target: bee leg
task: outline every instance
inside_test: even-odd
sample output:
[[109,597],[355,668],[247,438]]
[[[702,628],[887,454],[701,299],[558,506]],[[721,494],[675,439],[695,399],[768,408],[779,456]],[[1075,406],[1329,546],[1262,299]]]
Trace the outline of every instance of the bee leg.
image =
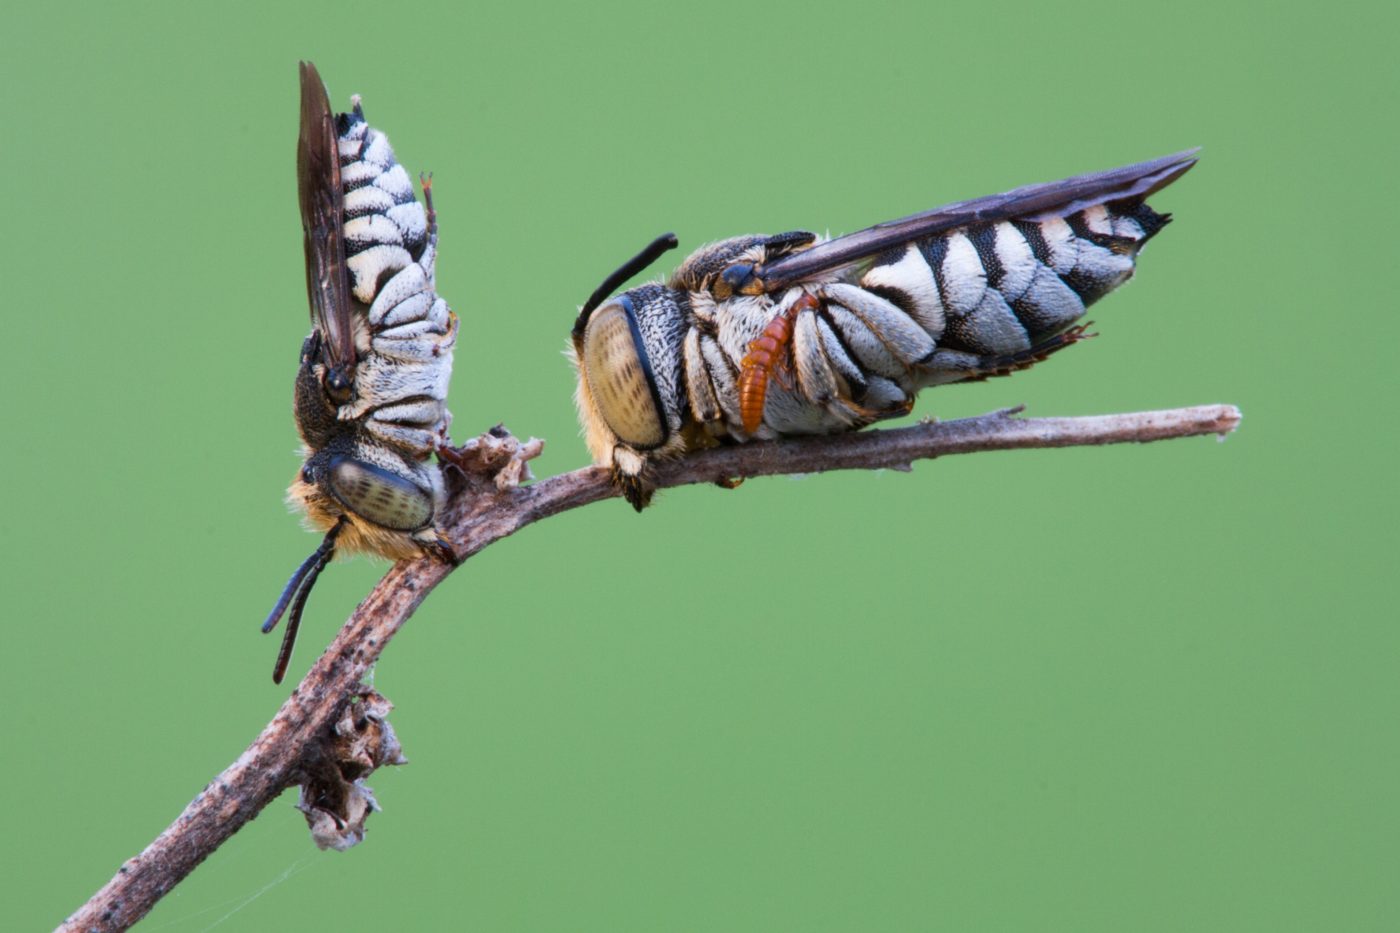
[[720,488],[730,490],[736,489],[744,483],[744,477],[722,477],[714,481],[714,485]]
[[1098,336],[1086,330],[1094,322],[1088,321],[1057,334],[1026,350],[998,356],[968,357],[964,354],[957,354],[955,359],[949,359],[953,364],[940,366],[940,354],[948,351],[936,352],[928,368],[936,373],[943,369],[955,378],[945,380],[940,372],[938,381],[978,381],[997,376],[1005,376],[1030,367],[1057,352],[1080,341]]
[[795,364],[792,358],[791,348],[789,344],[788,351],[781,356],[773,367],[770,373],[770,380],[785,391],[793,391],[796,387],[794,378],[795,370]]
[[844,408],[854,414],[861,426],[878,421],[902,417],[912,412],[915,404],[914,393],[905,391],[893,381],[877,376],[873,376],[868,379],[866,389],[859,401],[851,398],[843,398],[842,403]]
[[439,461],[457,469],[463,473],[468,473],[468,462],[469,458],[466,452],[466,448],[453,447],[447,439],[442,439],[436,447],[434,451]]
[[438,531],[433,547],[435,555],[450,566],[455,567],[460,566],[461,562],[448,538]]
[[635,451],[618,444],[613,451],[613,461],[611,469],[611,477],[613,484],[639,514],[650,502],[655,489],[645,474],[645,459]]
[[1092,326],[1093,321],[1086,321],[1049,338],[1025,351],[1000,357],[990,360],[986,363],[990,375],[1004,375],[1027,368],[1057,352],[1080,341],[1098,336],[1097,332],[1087,332],[1088,327]]
[[638,513],[642,512],[649,504],[654,490],[639,477],[625,473],[614,466],[612,473],[612,481],[619,490],[621,494]]

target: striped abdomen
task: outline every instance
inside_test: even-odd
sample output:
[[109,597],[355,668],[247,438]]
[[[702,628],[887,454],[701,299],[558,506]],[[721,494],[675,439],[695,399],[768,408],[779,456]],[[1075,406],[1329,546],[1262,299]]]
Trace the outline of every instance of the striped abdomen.
[[341,420],[365,419],[366,428],[380,439],[425,457],[450,418],[445,406],[458,320],[435,290],[436,223],[429,183],[424,181],[425,208],[417,199],[409,175],[398,161],[386,136],[366,123],[357,98],[352,111],[338,116],[337,131],[344,201],[344,243],[352,296],[364,306],[370,352],[362,355],[355,374],[356,397],[338,412]]
[[1115,202],[1086,209],[1064,218],[1008,221],[971,226],[919,240],[886,253],[860,278],[860,286],[892,302],[921,325],[936,342],[939,349],[925,366],[934,382],[953,381],[987,369],[988,358],[1009,358],[1033,350],[1070,326],[1092,303],[1131,277],[1138,250],[1171,219],[1141,203]]
[[344,241],[353,294],[362,303],[370,305],[388,278],[421,257],[429,241],[425,212],[417,200],[410,177],[397,160],[386,136],[366,123],[357,98],[352,112],[339,115],[337,128],[342,184],[344,191]]

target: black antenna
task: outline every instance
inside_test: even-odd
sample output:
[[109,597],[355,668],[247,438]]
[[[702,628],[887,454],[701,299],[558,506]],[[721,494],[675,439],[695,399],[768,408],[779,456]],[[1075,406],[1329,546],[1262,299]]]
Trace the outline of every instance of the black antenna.
[[292,608],[284,638],[278,654],[273,676],[274,683],[280,683],[286,671],[307,598],[321,572],[333,557],[336,538],[347,522],[343,515],[327,534],[320,545],[299,567],[290,579],[261,629],[263,633],[271,633],[291,603]]
[[575,337],[580,336],[590,315],[614,291],[621,285],[651,265],[664,253],[679,246],[675,234],[669,232],[655,239],[639,253],[606,278],[602,284],[594,291],[581,310],[574,326],[573,333]]
[[319,559],[325,542],[302,563],[289,580],[272,610],[260,629],[265,634],[270,633],[276,626],[285,612],[288,605],[311,567]]
[[333,545],[322,553],[318,550],[320,557],[311,570],[292,604],[287,626],[274,668],[273,678],[274,684],[280,684],[284,678],[291,656],[303,613],[309,594],[320,574],[333,556],[334,550]]

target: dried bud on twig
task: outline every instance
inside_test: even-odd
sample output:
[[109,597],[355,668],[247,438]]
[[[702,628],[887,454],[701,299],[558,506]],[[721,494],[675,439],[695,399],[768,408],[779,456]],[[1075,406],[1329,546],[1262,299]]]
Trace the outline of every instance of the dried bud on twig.
[[386,719],[393,705],[374,690],[365,688],[346,705],[344,713],[335,724],[326,753],[301,787],[297,808],[304,814],[314,842],[321,849],[346,850],[364,839],[366,818],[380,807],[365,779],[381,766],[407,764],[394,729]]
[[542,451],[544,442],[536,437],[522,443],[500,423],[485,433],[467,441],[460,447],[442,449],[438,452],[442,459],[468,474],[481,474],[493,477],[497,490],[504,491],[534,479],[527,462],[539,456]]

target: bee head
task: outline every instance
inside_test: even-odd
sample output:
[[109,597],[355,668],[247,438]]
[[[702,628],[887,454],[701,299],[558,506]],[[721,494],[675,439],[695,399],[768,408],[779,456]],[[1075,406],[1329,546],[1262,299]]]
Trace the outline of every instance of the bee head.
[[682,321],[677,292],[660,285],[644,285],[609,299],[611,292],[678,244],[673,234],[662,236],[604,280],[582,308],[573,329],[574,356],[580,372],[579,405],[595,457],[619,442],[637,451],[654,450],[666,444],[679,428],[678,351]]
[[440,474],[427,464],[412,461],[383,446],[363,441],[333,443],[307,457],[289,491],[289,501],[305,512],[312,526],[325,531],[344,518],[348,519],[351,532],[344,543],[351,550],[371,550],[387,557],[407,556],[417,550],[412,540],[432,534],[433,519],[443,496]]

